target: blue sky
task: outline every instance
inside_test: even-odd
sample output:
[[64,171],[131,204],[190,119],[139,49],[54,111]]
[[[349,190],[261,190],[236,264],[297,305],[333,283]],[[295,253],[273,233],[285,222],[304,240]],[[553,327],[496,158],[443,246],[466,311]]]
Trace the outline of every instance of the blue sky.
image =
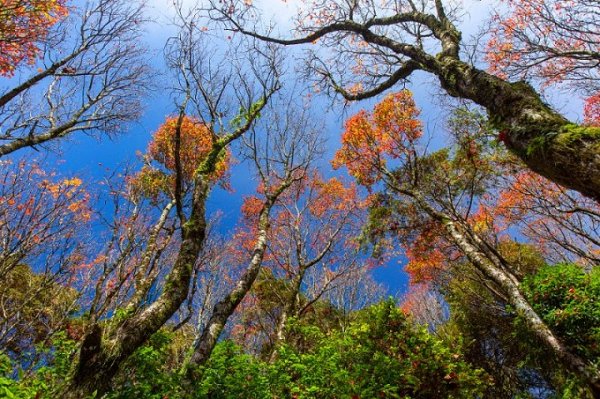
[[[145,112],[140,120],[130,126],[127,132],[111,140],[105,139],[99,140],[82,136],[65,140],[61,146],[61,152],[54,158],[61,160],[60,167],[64,172],[98,180],[109,171],[120,167],[123,163],[136,160],[136,152],[144,152],[152,133],[164,120],[166,116],[174,113],[175,109],[172,98],[160,89],[145,99]],[[233,194],[217,189],[212,193],[208,203],[208,212],[223,211],[220,225],[221,232],[226,233],[234,227],[239,215],[238,211],[244,196],[252,193],[256,184],[249,173],[246,165],[239,164],[232,171],[232,185],[235,190]],[[149,13],[155,21],[148,25],[145,45],[149,48],[153,66],[158,73],[158,87],[168,87],[168,76],[164,70],[162,58],[162,49],[166,40],[175,30],[168,25],[172,15],[173,9],[170,2],[165,0],[152,0],[148,3]],[[339,145],[339,140],[343,127],[344,117],[352,114],[358,109],[371,107],[376,101],[365,101],[351,106],[344,110],[340,107],[329,108],[330,100],[322,97],[314,99],[314,109],[329,109],[328,113],[315,114],[315,118],[322,119],[326,125],[327,151],[321,166],[325,175],[344,172],[332,172],[328,162]],[[424,74],[417,74],[409,88],[413,89],[416,101],[422,109],[422,118],[431,132],[438,129],[442,122],[432,103],[432,99],[438,89],[429,83],[432,79]],[[372,271],[376,280],[388,287],[389,294],[396,295],[406,292],[408,285],[407,275],[403,270],[403,258],[395,259]],[[280,31],[284,34],[288,33],[291,26],[291,19],[294,14],[295,3],[269,0],[257,5],[270,11],[271,17],[278,15],[276,21]],[[300,54],[293,47],[286,50]]]
[[[153,131],[163,122],[165,117],[174,113],[175,109],[173,101],[163,88],[169,86],[162,59],[162,50],[166,40],[174,31],[168,24],[173,9],[172,2],[167,0],[149,0],[149,13],[154,21],[147,26],[147,33],[144,39],[149,50],[148,54],[157,73],[155,77],[158,89],[144,99],[145,110],[140,120],[130,125],[127,131],[111,140],[105,138],[101,140],[84,136],[70,137],[61,143],[60,152],[49,156],[50,162],[56,162],[63,173],[79,175],[87,181],[100,179],[110,170],[115,170],[125,163],[136,160],[136,152],[144,152]],[[209,213],[221,209],[224,213],[220,227],[223,232],[231,230],[238,218],[238,211],[244,195],[251,194],[255,185],[246,165],[238,164],[232,171],[232,185],[235,190],[233,194],[218,189],[213,192],[209,201]],[[419,73],[411,78],[411,82],[407,87],[413,91],[428,133],[435,137],[431,146],[436,147],[444,145],[444,137],[438,133],[443,127],[443,118],[439,111],[439,89],[432,77]],[[325,121],[327,142],[327,157],[323,161],[323,167],[328,168],[328,161],[339,145],[339,139],[343,126],[343,116],[350,115],[360,108],[370,108],[375,101],[366,101],[351,106],[343,112],[342,107],[335,107],[327,113],[315,113],[315,118]],[[402,259],[395,259],[387,265],[372,271],[377,280],[387,286],[390,294],[404,293],[407,287],[407,276],[402,270]],[[489,15],[491,2],[468,0],[463,3],[466,11],[461,27],[465,40],[481,28],[481,21]],[[269,10],[267,18],[277,21],[279,31],[286,35],[289,31],[296,4],[292,1],[266,0],[259,3],[259,7]],[[581,105],[571,98],[561,97],[559,93],[549,93],[557,108],[564,111],[571,118],[576,118],[576,111]],[[314,101],[314,109],[328,109],[329,99],[317,97]],[[30,150],[23,150],[16,154],[16,158],[26,156],[39,156]],[[325,175],[335,172],[325,169]],[[288,47],[289,51],[297,51]]]

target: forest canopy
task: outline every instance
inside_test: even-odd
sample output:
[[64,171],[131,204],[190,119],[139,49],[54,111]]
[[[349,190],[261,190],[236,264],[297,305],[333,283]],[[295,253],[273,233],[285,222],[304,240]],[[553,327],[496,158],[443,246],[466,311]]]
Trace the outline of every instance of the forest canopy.
[[426,0],[346,1],[212,0],[161,2],[111,0],[0,0],[0,396],[14,398],[594,398],[600,395],[600,8],[596,0],[499,0],[489,7],[466,1]]

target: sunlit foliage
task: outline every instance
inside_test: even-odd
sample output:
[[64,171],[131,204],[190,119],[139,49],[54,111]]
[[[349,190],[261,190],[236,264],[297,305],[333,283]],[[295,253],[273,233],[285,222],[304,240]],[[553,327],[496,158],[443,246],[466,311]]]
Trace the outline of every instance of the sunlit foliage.
[[0,0],[0,76],[12,76],[19,66],[33,64],[40,53],[40,48],[47,37],[49,29],[62,18],[67,15],[66,0]]

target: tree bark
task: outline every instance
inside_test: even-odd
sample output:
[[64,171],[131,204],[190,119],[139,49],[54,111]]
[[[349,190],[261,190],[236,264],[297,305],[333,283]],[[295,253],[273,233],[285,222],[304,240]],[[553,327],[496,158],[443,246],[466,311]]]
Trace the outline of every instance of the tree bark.
[[139,313],[131,315],[113,330],[103,328],[97,324],[90,328],[83,341],[71,381],[61,392],[61,397],[68,399],[83,398],[95,394],[100,397],[109,390],[112,379],[122,363],[126,359],[164,325],[186,299],[193,268],[202,249],[206,233],[205,204],[210,186],[202,179],[198,179],[195,186],[192,212],[189,220],[182,228],[183,237],[176,260],[165,282],[163,290],[156,301]]
[[[556,357],[568,369],[585,380],[596,395],[600,394],[600,372],[592,365],[570,351],[559,340],[531,306],[521,292],[519,285],[515,278],[505,270],[502,264],[496,264],[495,259],[488,256],[462,232],[460,226],[448,215],[435,209],[428,204],[418,195],[411,193],[410,195],[415,198],[420,207],[433,218],[441,222],[452,241],[457,245],[472,264],[486,276],[500,286],[506,295],[509,303],[513,306],[535,335]],[[474,231],[470,235],[476,237],[476,241],[483,242]]]
[[451,59],[437,63],[431,70],[439,79],[443,88],[452,96],[471,100],[487,109],[491,120],[500,132],[500,140],[535,172],[565,187],[575,190],[600,202],[600,128],[596,127],[574,125],[543,102],[533,88],[525,82],[511,83],[477,69],[459,60]]
[[193,348],[193,352],[187,365],[185,365],[187,373],[193,378],[194,376],[194,366],[204,365],[209,358],[226,323],[237,307],[251,288],[259,273],[267,246],[267,237],[269,225],[269,214],[275,199],[271,197],[268,198],[259,215],[257,239],[249,265],[232,290],[228,293],[226,297],[219,301],[214,307],[211,315],[199,338],[195,342]]

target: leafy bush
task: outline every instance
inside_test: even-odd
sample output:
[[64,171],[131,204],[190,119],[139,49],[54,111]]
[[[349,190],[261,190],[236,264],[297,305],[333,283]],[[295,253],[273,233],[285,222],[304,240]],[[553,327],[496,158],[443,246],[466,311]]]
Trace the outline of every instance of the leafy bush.
[[543,267],[538,273],[525,279],[523,286],[524,293],[536,311],[565,344],[574,350],[578,354],[600,364],[600,268],[597,267],[587,274],[581,267],[570,264],[559,264],[559,265]]
[[243,353],[240,348],[227,341],[220,342],[203,371],[194,397],[225,399],[242,397],[249,398],[293,398],[297,399],[344,398],[472,398],[482,394],[488,380],[482,371],[472,368],[463,358],[458,347],[452,348],[423,329],[416,329],[391,300],[363,310],[345,332],[322,333],[319,329],[299,324],[290,324],[295,336],[304,334],[316,343],[308,352],[299,352],[290,345],[278,348],[276,361],[270,364]]
[[471,398],[481,394],[486,384],[487,379],[482,371],[474,369],[464,361],[459,348],[452,348],[423,329],[416,329],[392,300],[364,309],[345,332],[336,333],[322,339],[314,352],[304,354],[282,351],[279,360],[274,366],[284,370],[283,374],[290,376],[291,394],[298,398],[373,398],[377,397],[392,398]]
[[166,397],[176,397],[181,394],[180,375],[171,360],[173,353],[171,349],[174,344],[175,334],[161,330],[153,335],[149,342],[134,353],[123,366],[115,382],[116,389],[108,395],[108,399],[125,399],[129,398],[162,399]]
[[268,377],[268,365],[243,352],[240,348],[230,341],[223,341],[216,346],[208,362],[202,369],[202,378],[196,385],[194,398],[229,399],[244,398],[263,399],[271,398]]

